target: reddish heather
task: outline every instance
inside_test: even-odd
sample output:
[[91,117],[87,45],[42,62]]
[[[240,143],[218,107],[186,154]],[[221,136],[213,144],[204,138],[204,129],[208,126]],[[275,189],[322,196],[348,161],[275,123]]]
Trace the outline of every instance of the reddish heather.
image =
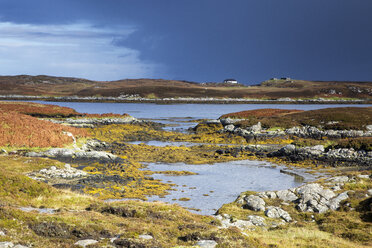
[[2,110],[6,112],[13,111],[18,112],[24,114],[36,116],[53,116],[63,117],[74,116],[81,115],[73,109],[72,108],[56,106],[57,105],[42,104],[27,102],[0,102],[0,110]]
[[70,132],[77,137],[83,137],[88,136],[87,130],[85,130],[52,123],[48,121],[40,120],[34,117],[12,111],[5,111],[0,109],[0,146],[32,147],[61,147],[72,142],[72,138],[63,133],[66,132]]
[[254,110],[251,110],[238,112],[226,114],[221,116],[220,118],[228,118],[226,117],[235,118],[240,118],[259,117],[267,117],[280,116],[294,113],[303,112],[303,110],[296,110],[278,109],[258,109]]

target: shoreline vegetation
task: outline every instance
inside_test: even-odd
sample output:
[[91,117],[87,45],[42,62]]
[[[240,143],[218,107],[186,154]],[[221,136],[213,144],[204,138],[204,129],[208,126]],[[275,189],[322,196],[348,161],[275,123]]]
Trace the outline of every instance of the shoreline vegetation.
[[[96,115],[79,113],[70,108],[26,102],[0,102],[0,244],[4,247],[82,247],[291,247],[370,247],[372,243],[372,186],[371,175],[372,153],[372,107],[331,108],[307,111],[265,109],[228,113],[215,120],[202,120],[186,133],[163,131],[164,124],[137,119],[133,116],[112,114]],[[141,201],[152,195],[165,195],[175,185],[152,178],[154,173],[182,176],[198,175],[188,171],[172,171],[154,172],[146,169],[145,162],[204,164],[250,159],[263,160],[288,167],[285,173],[291,173],[291,169],[304,168],[324,175],[315,181],[293,189],[261,192],[243,191],[235,201],[221,206],[214,216],[205,216],[192,213],[177,204]],[[127,143],[134,141],[153,141],[194,143],[194,146],[157,146]],[[134,198],[126,201],[105,201],[105,199]],[[190,199],[180,198],[179,204]]]

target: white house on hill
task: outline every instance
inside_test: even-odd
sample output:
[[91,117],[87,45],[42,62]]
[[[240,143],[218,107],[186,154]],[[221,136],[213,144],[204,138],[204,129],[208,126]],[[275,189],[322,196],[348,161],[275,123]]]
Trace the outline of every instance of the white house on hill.
[[236,84],[239,82],[235,79],[226,79],[225,78],[224,83]]

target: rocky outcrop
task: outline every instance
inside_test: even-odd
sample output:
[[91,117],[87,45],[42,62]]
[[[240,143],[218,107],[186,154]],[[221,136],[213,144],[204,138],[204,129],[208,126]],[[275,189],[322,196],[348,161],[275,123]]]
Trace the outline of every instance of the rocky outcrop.
[[100,125],[121,124],[129,124],[142,122],[134,117],[127,115],[128,116],[116,117],[92,118],[76,118],[56,119],[46,119],[54,123],[62,124],[66,124],[77,127],[91,127],[96,125]]
[[371,137],[372,135],[372,131],[367,128],[367,130],[366,131],[360,130],[321,130],[315,127],[309,126],[305,126],[303,127],[294,127],[285,130],[285,133],[289,135],[293,135],[298,137],[307,138],[319,139],[323,137],[334,138],[341,138],[362,137]]
[[82,247],[86,247],[90,245],[93,245],[99,242],[96,240],[90,239],[86,239],[84,240],[80,240],[76,242],[75,243],[76,246]]
[[49,179],[58,178],[69,179],[80,178],[88,175],[85,171],[84,171],[73,168],[68,164],[65,164],[65,168],[63,168],[59,169],[54,166],[49,167],[51,168],[41,169],[40,171],[32,173],[29,175],[31,178],[40,180],[41,179]]
[[195,245],[198,247],[203,248],[212,248],[216,247],[218,243],[216,241],[212,240],[202,240],[198,241]]
[[275,157],[285,157],[293,161],[300,161],[308,159],[317,160],[329,163],[336,165],[342,163],[346,166],[345,162],[351,165],[357,164],[360,165],[367,165],[367,166],[372,164],[372,151],[367,152],[362,150],[356,151],[352,148],[347,148],[331,149],[327,151],[325,149],[322,145],[319,145],[311,147],[297,147],[291,144],[283,147],[277,151],[268,154],[268,156]]
[[269,206],[265,212],[265,215],[270,218],[280,219],[278,218],[280,218],[288,222],[292,221],[292,219],[288,212],[284,211],[283,209],[279,207]]
[[258,196],[252,195],[250,195],[244,198],[245,203],[244,208],[245,208],[256,211],[264,211],[265,209],[265,201]]
[[216,154],[222,155],[227,154],[235,157],[239,157],[243,154],[254,155],[261,157],[282,157],[288,160],[292,161],[315,160],[319,161],[319,162],[335,166],[339,165],[346,166],[352,166],[356,165],[365,166],[370,166],[372,163],[372,151],[368,151],[361,150],[357,151],[352,148],[346,148],[330,149],[327,151],[322,145],[318,145],[310,147],[297,147],[294,145],[290,144],[285,146],[277,145],[250,145],[226,148],[223,148],[216,150]]
[[107,149],[108,145],[107,143],[96,140],[90,140],[85,144],[83,145],[81,149],[77,148],[73,149],[63,148],[53,148],[43,152],[29,152],[25,154],[25,156],[34,157],[44,157],[53,158],[65,162],[69,163],[86,162],[98,162],[105,163],[118,162],[122,162],[122,159],[111,153],[103,151],[96,151],[101,150]]
[[290,128],[285,130],[267,130],[263,129],[260,122],[247,128],[243,128],[233,125],[237,122],[242,121],[242,119],[237,119],[225,118],[219,120],[224,127],[220,132],[226,132],[233,133],[239,135],[248,139],[260,139],[291,136],[295,136],[303,138],[308,138],[319,139],[323,137],[334,138],[344,138],[367,137],[372,137],[372,125],[367,125],[365,130],[322,130],[316,127],[311,126],[295,127]]
[[223,214],[221,215],[217,215],[215,218],[221,221],[221,227],[224,228],[235,227],[242,230],[257,227],[262,227],[266,226],[265,218],[261,217],[262,216],[251,215],[247,216],[247,220],[238,220],[231,218],[231,216],[227,214]]
[[275,221],[268,219],[263,218],[265,217],[254,215],[248,215],[245,220],[241,220],[233,218],[230,215],[226,214],[222,214],[220,215],[216,215],[215,218],[221,222],[221,228],[226,228],[233,227],[237,228],[241,230],[253,230],[258,227],[261,228],[265,228],[270,227],[272,228],[285,224],[284,220]]
[[[351,178],[344,176],[329,178],[325,184],[330,188],[326,188],[318,183],[314,183],[306,184],[297,188],[287,190],[262,192],[251,195],[247,195],[243,194],[239,196],[236,202],[242,206],[242,208],[247,208],[256,211],[265,211],[265,216],[272,218],[280,218],[288,222],[292,220],[291,216],[279,206],[267,206],[266,199],[281,199],[281,205],[288,205],[288,203],[294,204],[297,209],[302,212],[308,212],[323,213],[327,211],[339,210],[342,201],[347,200],[351,191],[344,191],[340,193],[337,192],[343,187],[345,183],[354,182],[355,178]],[[369,179],[369,175],[363,175],[365,179]]]
[[12,242],[0,242],[0,248],[28,248],[27,246],[19,245],[21,244],[16,245]]

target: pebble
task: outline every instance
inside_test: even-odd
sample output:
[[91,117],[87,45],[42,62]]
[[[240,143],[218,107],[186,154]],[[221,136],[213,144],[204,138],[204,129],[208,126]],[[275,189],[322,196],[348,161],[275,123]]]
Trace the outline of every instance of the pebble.
[[202,248],[213,248],[217,246],[217,242],[213,240],[201,240],[197,242],[196,245],[197,246],[201,247]]
[[75,245],[85,247],[89,245],[92,245],[98,243],[98,241],[96,240],[90,239],[86,239],[84,240],[80,240],[75,243]]
[[154,238],[150,235],[139,235],[139,238],[141,239],[150,240]]

